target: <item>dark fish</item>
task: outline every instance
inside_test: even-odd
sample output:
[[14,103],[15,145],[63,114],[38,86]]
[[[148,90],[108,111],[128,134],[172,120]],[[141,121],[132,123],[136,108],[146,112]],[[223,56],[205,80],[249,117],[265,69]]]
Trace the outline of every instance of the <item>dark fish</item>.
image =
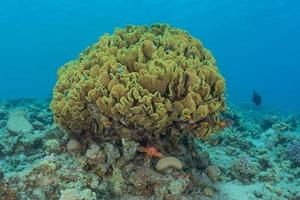
[[257,91],[254,90],[253,93],[252,98],[252,102],[258,106],[262,103],[262,98]]

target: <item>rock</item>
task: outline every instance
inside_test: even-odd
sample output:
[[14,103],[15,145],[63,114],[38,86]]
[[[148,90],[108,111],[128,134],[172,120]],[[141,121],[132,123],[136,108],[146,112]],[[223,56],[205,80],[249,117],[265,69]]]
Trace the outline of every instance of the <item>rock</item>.
[[203,194],[208,197],[212,197],[214,194],[214,190],[210,187],[206,187],[205,189],[204,187]]
[[279,196],[281,196],[283,193],[282,189],[276,187],[275,189],[274,187],[274,192]]
[[80,190],[78,189],[67,189],[63,191],[62,190],[59,200],[96,200],[96,194],[89,189]]
[[71,152],[69,153],[74,153],[74,154],[82,152],[84,148],[83,147],[83,146],[78,140],[74,139],[70,139],[67,144],[67,151]]
[[123,177],[122,172],[119,168],[114,168],[112,174],[109,178],[110,184],[111,182],[112,189],[115,193],[119,195],[123,193],[126,188],[127,187],[126,182]]
[[105,175],[109,168],[109,165],[106,163],[105,163],[95,166],[98,168],[95,169],[97,173],[98,176],[100,177],[104,175]]
[[183,179],[176,179],[178,180],[174,180],[170,182],[168,188],[171,194],[179,195],[184,192],[187,187],[188,183],[189,182]]
[[15,190],[11,189],[7,183],[1,182],[0,183],[0,199],[3,200],[16,200],[17,198],[17,192]]
[[23,113],[21,112],[12,112],[14,113],[10,113],[9,118],[7,124],[7,129],[9,133],[16,135],[20,133],[28,132],[32,132],[33,130],[33,128],[29,121],[25,118]]
[[35,149],[39,148],[43,146],[43,142],[44,136],[43,132],[39,131],[34,131],[30,132],[26,132],[26,134],[24,134],[20,135],[20,137],[18,143],[17,142],[15,149],[16,147],[16,152],[20,152],[27,153],[34,151],[34,149]]
[[271,168],[272,166],[271,162],[266,156],[263,156],[259,157],[258,161],[262,169],[264,170],[268,168]]
[[7,123],[7,121],[5,120],[0,120],[0,129],[5,127]]
[[255,163],[250,162],[247,157],[240,157],[240,158],[232,162],[232,164],[230,168],[230,173],[233,177],[234,178],[239,180],[243,182],[244,183],[248,183],[252,181],[255,176],[259,173],[259,170]]
[[0,181],[4,178],[4,174],[2,170],[1,169],[0,167]]
[[130,171],[130,175],[128,179],[129,183],[131,184],[135,187],[140,189],[141,190],[146,190],[147,185],[151,184],[152,180],[153,182],[155,181],[150,178],[155,177],[155,175],[154,171],[149,168],[140,167],[135,170],[133,170],[131,169],[135,166],[131,165],[133,166],[126,166],[129,170]]
[[45,138],[55,138],[60,140],[64,143],[65,143],[70,140],[70,136],[66,131],[54,124],[48,127],[46,127],[46,129],[44,133],[43,133],[45,136]]
[[[43,112],[39,112],[36,116],[36,120],[37,120],[45,124],[50,124],[52,120],[51,119],[51,115],[49,115],[50,114],[46,111],[41,111]],[[48,117],[50,116],[50,118]]]
[[37,165],[36,169],[41,170],[39,171],[47,173],[54,172],[57,168],[57,166],[53,161],[44,159],[45,160],[43,160]]
[[37,188],[33,190],[32,195],[33,199],[46,199],[46,195],[44,191],[40,188]]
[[[184,199],[182,198],[181,198],[183,193],[185,192],[190,182],[189,177],[184,174],[182,174],[182,176],[176,178],[174,177],[166,179],[165,180],[162,178],[159,179],[155,178],[154,179],[151,184],[155,183],[154,184],[154,193],[156,197],[159,197],[157,199],[161,199],[160,197],[165,197],[163,198],[162,199]],[[179,197],[180,198],[175,198],[175,197]]]
[[277,175],[275,171],[273,170],[269,170],[267,171],[263,171],[258,174],[258,179],[263,182],[276,182],[277,180]]
[[284,132],[291,130],[292,130],[292,128],[288,123],[284,122],[278,122],[280,123],[273,124],[272,128],[276,131],[275,132],[279,133]]
[[114,145],[110,143],[106,143],[104,147],[105,153],[106,151],[107,158],[107,162],[109,165],[113,165],[120,156],[120,153],[117,147]]
[[234,156],[234,154],[236,154],[238,150],[235,148],[229,146],[229,147],[225,149],[225,151],[226,155],[230,156]]
[[199,170],[200,169],[205,169],[210,163],[210,158],[208,153],[206,152],[201,152],[196,155],[198,156],[193,157],[193,161]]
[[210,180],[208,176],[204,173],[200,174],[198,171],[194,170],[192,170],[191,173],[191,180],[195,186],[199,187],[203,189],[205,188],[213,185],[212,181]]
[[263,193],[260,191],[256,190],[253,192],[256,197],[258,198],[262,198],[263,197]]
[[0,119],[6,119],[8,115],[8,112],[4,109],[0,109]]
[[136,153],[137,149],[139,145],[139,144],[131,140],[126,138],[122,138],[122,142],[123,158],[125,162],[130,160],[133,159]]
[[95,164],[93,165],[99,166],[104,163],[105,163],[107,157],[106,153],[102,150],[100,149],[99,145],[95,144],[91,144],[87,151],[86,152],[85,157],[86,155],[87,161],[91,164]]
[[295,200],[300,200],[300,191],[296,193],[295,196]]
[[50,154],[52,153],[56,153],[60,151],[60,144],[58,140],[54,139],[50,139],[45,142],[46,152]]
[[221,175],[221,170],[216,166],[209,166],[206,168],[206,172],[209,178],[214,182],[216,182],[220,179]]
[[278,120],[279,119],[275,116],[269,116],[269,117],[262,119],[262,121],[260,123],[260,127],[261,127],[263,131],[267,131],[268,129],[272,128],[273,124],[275,124]]
[[38,121],[34,121],[32,124],[33,128],[36,130],[43,130],[44,128],[44,124],[42,122]]

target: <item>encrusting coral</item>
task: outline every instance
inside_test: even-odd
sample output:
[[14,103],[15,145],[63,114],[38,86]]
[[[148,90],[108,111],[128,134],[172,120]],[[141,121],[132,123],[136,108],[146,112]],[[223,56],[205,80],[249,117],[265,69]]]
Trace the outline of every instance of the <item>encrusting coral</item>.
[[90,135],[105,140],[110,140],[114,138],[131,138],[136,141],[150,141],[164,134],[173,141],[185,131],[203,138],[220,129],[219,124],[219,115],[225,108],[225,100],[224,95],[225,81],[217,69],[215,60],[209,51],[203,47],[200,41],[194,38],[184,31],[164,24],[155,24],[150,27],[144,26],[127,26],[123,29],[116,29],[113,35],[104,34],[98,42],[85,50],[78,59],[65,64],[58,72],[58,80],[54,89],[53,99],[51,105],[56,123],[72,133],[80,133],[85,137]]

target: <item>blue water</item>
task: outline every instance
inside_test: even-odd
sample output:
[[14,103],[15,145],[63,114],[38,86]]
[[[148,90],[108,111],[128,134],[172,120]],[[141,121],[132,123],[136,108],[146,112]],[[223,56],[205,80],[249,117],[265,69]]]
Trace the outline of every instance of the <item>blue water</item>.
[[212,51],[217,60],[219,67],[227,82],[228,90],[228,98],[233,102],[250,102],[252,89],[259,91],[263,97],[263,105],[280,107],[284,109],[300,110],[300,60],[299,56],[300,48],[300,1],[294,0],[221,0],[217,1],[205,0],[192,0],[130,1],[121,0],[109,1],[92,0],[88,1],[72,0],[58,1],[42,0],[0,0],[0,98],[35,97],[48,97],[56,80],[56,70],[66,62],[77,57],[80,52],[89,45],[95,42],[105,32],[112,33],[115,27],[122,27],[128,24],[150,24],[158,22],[167,23],[185,30],[202,41],[206,47]]

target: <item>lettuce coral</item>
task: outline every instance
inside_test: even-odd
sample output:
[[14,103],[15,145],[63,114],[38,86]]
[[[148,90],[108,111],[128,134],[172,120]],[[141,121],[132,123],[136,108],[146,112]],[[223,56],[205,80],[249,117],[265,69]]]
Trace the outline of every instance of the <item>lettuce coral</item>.
[[[157,138],[161,134],[168,134],[169,138],[180,135],[183,128],[196,136],[205,137],[218,130],[219,115],[225,108],[225,100],[224,96],[225,84],[224,79],[217,69],[215,60],[210,52],[204,48],[201,42],[182,30],[163,24],[155,24],[150,27],[146,26],[127,26],[123,29],[117,28],[112,35],[104,34],[97,43],[89,47],[75,60],[68,62],[58,70],[58,79],[55,87],[51,105],[56,123],[73,133],[87,134],[108,139],[114,136],[130,137],[136,140],[143,138]],[[180,131],[174,133],[171,129]],[[186,128],[191,125],[191,129]]]

